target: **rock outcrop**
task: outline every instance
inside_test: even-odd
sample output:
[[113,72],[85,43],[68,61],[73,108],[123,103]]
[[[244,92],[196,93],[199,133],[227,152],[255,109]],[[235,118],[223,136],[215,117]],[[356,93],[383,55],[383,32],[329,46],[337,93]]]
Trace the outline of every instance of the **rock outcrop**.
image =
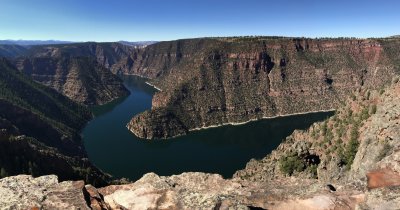
[[[57,176],[51,175],[34,178],[28,175],[21,175],[13,177],[8,177],[0,180],[0,195],[1,199],[0,206],[1,209],[83,209],[111,209],[104,201],[103,198],[96,188],[91,185],[85,185],[83,181],[69,181],[59,182]],[[23,192],[19,190],[23,188]]]
[[[167,138],[184,134],[191,130],[204,127],[243,122],[282,115],[336,109],[343,103],[345,98],[355,89],[363,87],[371,87],[378,88],[391,80],[392,76],[398,74],[399,53],[395,50],[400,46],[399,39],[299,39],[259,37],[255,38],[230,38],[182,40],[156,43],[134,53],[130,65],[121,72],[128,74],[137,74],[154,79],[150,82],[162,90],[154,95],[152,106],[152,110],[135,116],[127,126],[135,135],[144,138]],[[169,120],[164,120],[165,116],[169,116]],[[168,125],[173,122],[173,126]]]
[[[69,181],[58,183],[56,176],[46,176],[35,178],[24,175],[0,179],[0,208],[29,209],[35,208],[40,209],[134,209],[335,209],[348,209],[353,208],[365,198],[361,191],[356,191],[333,193],[326,189],[324,185],[313,183],[309,181],[287,180],[281,180],[270,184],[251,182],[240,180],[225,180],[220,175],[199,173],[185,173],[180,175],[168,177],[160,177],[151,173],[134,183],[125,185],[109,186],[97,189],[80,181]],[[280,185],[285,184],[285,189]],[[307,194],[305,190],[310,190]]]

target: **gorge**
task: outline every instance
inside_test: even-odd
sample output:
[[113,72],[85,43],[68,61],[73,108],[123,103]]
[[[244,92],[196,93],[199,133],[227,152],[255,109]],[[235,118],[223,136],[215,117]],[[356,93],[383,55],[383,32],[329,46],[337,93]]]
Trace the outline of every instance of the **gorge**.
[[[17,206],[21,208],[45,207],[51,208],[57,198],[67,206],[71,204],[56,195],[66,196],[84,207],[134,209],[146,204],[148,208],[174,209],[187,208],[266,208],[293,207],[321,201],[330,208],[349,206],[349,208],[374,206],[377,199],[391,207],[391,203],[378,193],[389,194],[398,199],[398,104],[400,61],[400,39],[395,37],[375,39],[318,39],[275,37],[227,37],[190,39],[155,43],[143,48],[136,48],[118,43],[81,43],[37,46],[29,48],[3,46],[1,65],[2,104],[0,114],[2,152],[0,157],[1,177],[26,173],[36,177],[49,174],[58,175],[35,178],[27,176],[8,177],[0,180],[0,194],[12,198],[20,196],[20,192],[11,186],[15,183],[22,188],[27,185],[39,190],[44,195],[31,203],[3,204],[2,208]],[[310,112],[315,114],[277,117]],[[320,111],[337,110],[334,115]],[[132,184],[122,176],[138,181]],[[182,173],[188,171],[199,171],[207,173]],[[329,184],[336,191],[324,189]],[[378,177],[389,177],[385,183]],[[232,126],[226,124],[240,124],[253,121],[239,126]],[[25,193],[27,200],[33,196]],[[138,75],[146,79],[127,75]],[[152,88],[146,82],[160,89]]]
[[226,126],[198,131],[194,131],[187,135],[163,141],[145,141],[136,137],[127,130],[125,126],[134,115],[151,108],[151,99],[156,90],[146,84],[147,80],[136,76],[122,76],[125,85],[131,93],[128,97],[114,103],[92,108],[96,116],[84,129],[82,134],[88,156],[92,163],[102,170],[119,178],[125,177],[134,180],[141,178],[143,174],[153,172],[159,175],[169,175],[178,174],[188,171],[215,173],[221,174],[226,178],[231,177],[237,170],[242,169],[251,158],[261,158],[277,147],[285,137],[289,135],[296,129],[306,129],[314,122],[323,120],[333,113],[319,113],[270,119],[236,126]]
[[230,123],[238,123],[281,115],[335,109],[343,103],[343,99],[356,89],[363,87],[381,88],[394,75],[398,74],[399,53],[395,50],[399,45],[399,40],[395,38],[381,39],[318,39],[271,37],[232,38],[212,38],[181,40],[157,43],[135,53],[132,61],[122,72],[129,74],[136,74],[152,78],[151,83],[163,90],[153,97],[152,109],[134,117],[128,125],[129,129],[136,135],[142,138],[168,138],[185,134],[194,129]]

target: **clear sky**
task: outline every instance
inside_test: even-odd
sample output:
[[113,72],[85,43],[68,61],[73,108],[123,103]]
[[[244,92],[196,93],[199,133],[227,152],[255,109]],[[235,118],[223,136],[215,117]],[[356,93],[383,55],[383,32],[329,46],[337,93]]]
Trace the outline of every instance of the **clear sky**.
[[163,40],[211,36],[233,36],[252,35],[283,36],[328,37],[350,36],[355,37],[382,37],[400,34],[400,1],[395,0],[274,0],[0,0],[0,39],[48,40],[52,39],[74,41],[111,41],[126,40],[130,41]]

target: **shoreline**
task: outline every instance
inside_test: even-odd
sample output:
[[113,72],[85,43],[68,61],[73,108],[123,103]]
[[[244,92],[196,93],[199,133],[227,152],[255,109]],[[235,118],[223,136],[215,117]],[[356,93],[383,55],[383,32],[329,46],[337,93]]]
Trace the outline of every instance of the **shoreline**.
[[136,74],[132,73],[134,74],[128,74],[124,73],[121,75],[132,76],[136,76],[147,79],[152,79],[150,78],[142,75]]
[[[147,79],[151,80],[151,78],[137,74],[124,74],[122,75],[132,76],[136,76]],[[150,86],[154,88],[159,91],[161,91],[163,90],[149,82],[146,81],[145,83]]]
[[154,85],[149,82],[145,82],[146,84],[152,87],[161,92],[163,90]]
[[337,111],[335,109],[331,109],[329,110],[324,110],[305,112],[300,112],[296,113],[279,115],[270,117],[266,117],[250,119],[250,120],[242,122],[231,122],[214,125],[201,127],[189,129],[188,131],[190,132],[193,131],[205,130],[206,129],[215,128],[228,125],[235,126],[243,125],[248,123],[266,119],[273,119],[281,117],[285,117],[303,115],[317,113],[325,113]]

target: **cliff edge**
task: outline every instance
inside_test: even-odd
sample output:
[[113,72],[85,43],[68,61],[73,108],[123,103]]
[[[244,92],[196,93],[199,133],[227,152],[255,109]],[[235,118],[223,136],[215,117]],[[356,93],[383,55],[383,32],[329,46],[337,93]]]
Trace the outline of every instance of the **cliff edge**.
[[227,124],[233,124],[282,115],[337,109],[345,102],[345,98],[358,88],[379,88],[389,82],[393,76],[398,74],[399,54],[396,50],[400,45],[399,39],[326,39],[280,38],[266,37],[244,38],[235,38],[195,39],[156,43],[138,51],[129,67],[123,73],[136,74],[152,78],[151,83],[162,89],[153,97],[152,109],[134,117],[127,126],[129,130],[139,137],[148,139],[167,138],[185,134],[192,130]]

